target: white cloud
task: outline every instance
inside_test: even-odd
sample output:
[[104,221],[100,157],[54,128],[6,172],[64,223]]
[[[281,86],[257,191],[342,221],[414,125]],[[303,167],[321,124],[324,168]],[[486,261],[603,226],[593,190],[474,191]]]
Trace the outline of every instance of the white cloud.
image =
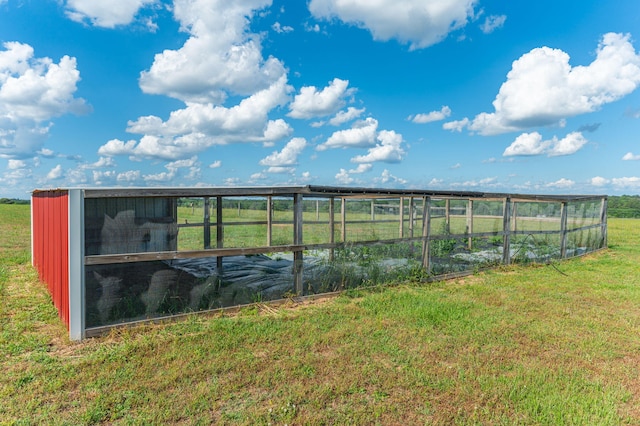
[[136,140],[131,140],[126,142],[116,139],[112,139],[105,144],[99,147],[98,154],[107,156],[126,155],[133,155],[136,144]]
[[630,42],[630,35],[609,33],[604,35],[596,51],[596,58],[590,65],[572,67],[569,63],[569,55],[561,50],[544,47],[534,49],[514,62],[505,82],[501,87],[493,103],[496,112],[478,114],[469,126],[471,130],[487,135],[519,130],[535,126],[562,124],[565,118],[598,110],[603,105],[617,100],[635,90],[640,83],[640,57]]
[[474,6],[477,0],[437,0],[413,1],[381,0],[376,1],[356,0],[311,0],[308,5],[310,11],[315,18],[329,20],[337,18],[348,24],[352,24],[370,31],[375,40],[385,41],[395,39],[402,43],[409,43],[411,49],[424,48],[439,42],[446,37],[449,33],[466,25],[468,20],[474,16]]
[[408,119],[414,123],[421,124],[444,120],[445,118],[449,117],[451,113],[451,109],[447,106],[443,106],[439,111],[434,111],[424,114],[426,113],[415,114],[417,115],[408,117]]
[[615,178],[611,179],[612,184],[617,187],[621,188],[634,189],[640,189],[640,177],[623,177],[621,178]]
[[591,185],[595,186],[600,187],[604,186],[610,183],[610,179],[609,181],[608,179],[598,176],[591,179]]
[[259,36],[248,31],[250,20],[255,11],[271,5],[271,0],[251,0],[231,2],[223,0],[175,0],[173,9],[175,18],[189,37],[182,47],[176,50],[166,50],[155,55],[154,62],[148,71],[142,72],[140,76],[140,86],[145,93],[165,95],[188,102],[222,104],[229,93],[247,96],[269,87],[285,75],[286,71],[281,61],[273,57],[264,59],[262,55]]
[[365,112],[365,108],[359,109],[352,107],[348,107],[346,111],[339,111],[334,117],[329,120],[329,124],[334,126],[338,126],[345,123],[353,120],[361,116]]
[[8,169],[13,170],[20,169],[26,167],[26,162],[22,160],[9,159],[8,162]]
[[268,88],[242,100],[237,106],[229,108],[198,103],[188,104],[186,108],[173,111],[167,121],[155,116],[140,117],[137,121],[129,122],[128,132],[143,135],[138,143],[134,141],[124,142],[116,139],[109,141],[98,149],[99,155],[129,155],[135,158],[153,158],[176,160],[202,151],[214,145],[223,145],[231,143],[261,142],[268,143],[289,135],[293,129],[282,119],[268,120],[269,111],[288,101],[286,77],[284,76]]
[[89,108],[83,99],[74,97],[77,83],[80,79],[80,74],[76,67],[76,59],[65,55],[56,65],[50,58],[34,58],[34,50],[30,45],[17,42],[4,42],[3,46],[5,50],[0,51],[0,156],[19,156],[30,155],[42,147],[52,125],[48,121],[55,117],[70,113],[80,114],[88,112]]
[[460,169],[462,167],[461,163],[458,163],[454,164],[454,165],[450,167],[450,169],[455,170]]
[[356,169],[352,169],[347,173],[354,174],[361,174],[367,172],[372,169],[373,165],[369,163],[363,163],[358,165]]
[[580,150],[588,141],[580,132],[573,132],[558,140],[555,136],[550,140],[543,140],[542,135],[537,132],[520,134],[511,145],[505,149],[503,156],[521,156],[540,155],[545,154],[550,157],[557,156],[571,155]]
[[295,30],[290,26],[283,26],[278,22],[277,22],[272,25],[272,28],[275,32],[280,33],[287,33],[292,32]]
[[637,155],[632,153],[633,152],[628,152],[623,156],[622,160],[629,161],[640,161],[640,154]]
[[532,155],[539,155],[545,153],[548,149],[551,142],[542,140],[542,135],[536,131],[531,133],[524,133],[518,136],[512,144],[504,150],[503,156]]
[[566,189],[573,187],[576,183],[570,179],[562,178],[557,181],[548,183],[544,186],[551,188]]
[[222,163],[220,160],[217,160],[210,164],[208,167],[212,169],[219,168],[221,167]]
[[370,117],[364,120],[354,123],[351,129],[342,130],[334,132],[327,140],[325,143],[318,145],[316,149],[319,151],[323,151],[330,148],[364,147],[369,147],[375,144],[378,121]]
[[287,115],[293,118],[306,119],[330,115],[336,112],[345,105],[345,97],[350,96],[354,93],[354,89],[347,89],[349,81],[336,78],[328,84],[328,86],[319,91],[315,86],[305,86],[300,89],[300,93],[296,95],[293,101],[289,106],[290,111]]
[[[150,6],[158,3],[158,0],[119,0],[116,2],[110,2],[90,0],[66,0],[66,15],[72,20],[78,22],[84,22],[88,20],[93,25],[98,27],[111,28],[121,25],[126,25],[132,22],[140,9],[146,6]],[[154,23],[148,23],[148,26],[155,27]]]
[[392,175],[389,170],[385,169],[384,169],[380,177],[372,179],[375,184],[386,184],[390,183],[404,185],[408,182],[405,179]]
[[486,18],[484,22],[480,27],[481,31],[486,34],[488,34],[503,26],[507,18],[505,15],[491,15]]
[[298,157],[303,151],[307,144],[306,140],[303,138],[292,138],[279,153],[277,150],[270,155],[259,161],[259,164],[265,166],[276,167],[293,166],[297,164]]
[[381,142],[368,150],[368,154],[357,156],[351,159],[352,162],[359,163],[386,162],[387,163],[397,163],[402,160],[405,153],[401,146],[403,140],[402,135],[392,131],[383,130],[378,133],[377,140]]
[[470,120],[467,118],[463,118],[465,119],[448,122],[443,124],[442,127],[445,130],[460,132],[469,125]]
[[349,174],[346,169],[341,168],[339,172],[335,175],[335,179],[339,184],[348,185],[354,182],[355,181]]
[[118,173],[116,180],[119,182],[123,182],[128,183],[135,182],[139,180],[140,180],[141,174],[139,170],[131,170],[126,172]]
[[52,169],[48,172],[47,177],[48,180],[55,180],[61,178],[63,174],[63,170],[61,165],[59,164]]

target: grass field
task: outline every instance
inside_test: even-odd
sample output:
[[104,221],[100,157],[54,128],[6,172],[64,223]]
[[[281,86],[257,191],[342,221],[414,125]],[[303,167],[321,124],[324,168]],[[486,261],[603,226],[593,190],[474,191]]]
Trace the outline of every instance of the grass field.
[[551,265],[502,268],[457,280],[424,285],[409,283],[370,290],[351,291],[335,298],[276,307],[257,305],[234,314],[193,316],[180,322],[115,331],[111,335],[78,343],[69,342],[43,285],[29,263],[29,206],[0,205],[0,364],[0,424],[429,424],[615,425],[640,423],[640,220],[609,220],[609,250]]

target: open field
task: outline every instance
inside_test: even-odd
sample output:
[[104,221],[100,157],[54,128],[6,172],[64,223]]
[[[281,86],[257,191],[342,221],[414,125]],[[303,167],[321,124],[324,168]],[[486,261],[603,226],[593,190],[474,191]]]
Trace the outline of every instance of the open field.
[[425,285],[406,283],[366,290],[353,290],[336,298],[300,303],[292,300],[283,306],[256,305],[234,314],[190,316],[186,321],[116,331],[108,336],[79,343],[70,343],[46,292],[29,263],[29,206],[0,205],[0,364],[0,424],[169,424],[544,424],[640,424],[640,220],[613,219],[609,221],[609,250],[551,265],[505,267],[456,280]]

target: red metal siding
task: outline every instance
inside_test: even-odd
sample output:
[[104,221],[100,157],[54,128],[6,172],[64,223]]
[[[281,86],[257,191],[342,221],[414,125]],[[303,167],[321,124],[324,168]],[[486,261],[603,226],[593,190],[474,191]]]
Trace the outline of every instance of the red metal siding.
[[33,238],[33,263],[39,274],[40,279],[46,283],[49,292],[58,311],[59,316],[69,328],[69,275],[68,271],[69,257],[68,206],[68,191],[63,190],[35,191],[32,196]]

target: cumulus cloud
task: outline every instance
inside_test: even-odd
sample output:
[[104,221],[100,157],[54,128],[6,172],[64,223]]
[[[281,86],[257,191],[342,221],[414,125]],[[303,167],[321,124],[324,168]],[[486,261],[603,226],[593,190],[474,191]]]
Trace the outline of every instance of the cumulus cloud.
[[560,139],[554,136],[551,140],[543,140],[542,135],[537,132],[520,134],[511,145],[505,149],[503,156],[528,156],[545,154],[550,157],[557,156],[570,155],[575,153],[581,149],[588,141],[580,132],[573,132]]
[[400,162],[405,154],[405,152],[401,146],[403,140],[402,135],[392,131],[383,130],[378,133],[377,139],[380,143],[368,150],[368,154],[357,156],[351,159],[352,162],[359,163],[368,163],[377,162],[396,163]]
[[443,120],[451,115],[451,110],[448,106],[444,106],[438,111],[434,111],[427,113],[421,113],[414,116],[409,116],[408,120],[418,124],[423,124]]
[[484,23],[480,27],[481,31],[486,34],[488,34],[503,26],[507,18],[505,15],[492,15],[485,18]]
[[621,178],[615,178],[611,179],[611,183],[615,186],[620,188],[633,189],[640,189],[640,177],[623,177]]
[[90,111],[83,99],[74,97],[80,77],[75,58],[64,55],[57,64],[49,58],[34,58],[34,50],[30,45],[17,42],[3,42],[4,50],[0,51],[0,156],[23,156],[30,155],[42,147],[52,125],[48,120],[69,113],[80,114]]
[[62,177],[63,173],[62,165],[58,164],[52,169],[48,172],[47,176],[46,176],[48,180],[56,180]]
[[293,101],[289,106],[290,111],[287,115],[293,118],[306,119],[330,115],[335,113],[346,104],[344,97],[350,96],[354,93],[354,89],[348,89],[349,81],[336,78],[328,84],[330,85],[319,91],[315,86],[305,86],[300,89],[300,93],[296,95]]
[[601,187],[606,185],[611,182],[610,181],[603,177],[597,176],[593,178],[592,178],[590,182],[591,182],[591,185],[599,187]]
[[250,0],[231,2],[220,0],[175,0],[173,9],[175,18],[189,37],[182,47],[176,50],[166,50],[155,55],[154,61],[150,69],[141,73],[139,84],[145,93],[166,95],[187,102],[222,104],[229,93],[246,96],[269,87],[286,74],[283,64],[276,58],[270,57],[265,60],[262,55],[259,36],[249,31],[249,22],[255,11],[271,5],[271,0]]
[[365,112],[365,108],[358,109],[354,107],[348,107],[346,111],[339,111],[334,117],[329,120],[329,124],[335,126],[339,126],[345,123],[353,120],[361,116]]
[[395,176],[388,170],[384,169],[380,177],[374,178],[373,181],[376,184],[381,184],[385,185],[391,183],[395,184],[404,185],[408,183],[408,181],[402,178]]
[[294,31],[293,27],[284,25],[285,26],[282,25],[278,22],[277,22],[272,25],[272,28],[275,32],[280,33],[287,33],[292,32]]
[[378,121],[370,117],[368,118],[357,122],[349,129],[337,131],[330,136],[325,143],[318,145],[316,149],[319,151],[323,151],[330,148],[365,147],[369,147],[375,144],[377,129],[378,125]]
[[493,102],[495,112],[478,114],[468,126],[470,130],[488,135],[520,130],[535,126],[560,125],[565,118],[595,111],[604,105],[619,99],[635,90],[640,83],[640,58],[630,41],[630,35],[610,33],[604,35],[597,48],[595,61],[586,66],[570,66],[569,55],[561,50],[547,47],[536,48],[525,54],[513,63],[512,68]]
[[268,88],[260,91],[249,97],[244,99],[237,105],[231,108],[198,103],[188,104],[186,108],[174,111],[170,115],[169,119],[165,121],[156,116],[139,117],[138,120],[129,122],[128,132],[143,135],[139,142],[133,141],[124,142],[116,139],[109,141],[98,149],[99,155],[127,155],[137,158],[155,158],[173,160],[200,152],[214,145],[223,145],[231,143],[254,142],[273,142],[289,135],[293,129],[283,120],[268,120],[268,114],[272,109],[287,102],[288,98],[287,92],[286,75]]
[[[90,0],[66,0],[65,11],[68,18],[74,21],[83,23],[88,21],[93,25],[99,27],[110,28],[131,23],[140,9],[149,6],[157,4],[159,0],[119,0],[116,2],[109,2]],[[155,28],[154,23],[149,23],[150,28]]]
[[417,49],[424,48],[437,43],[444,39],[449,33],[466,25],[469,19],[474,16],[474,6],[478,0],[437,0],[415,1],[380,0],[376,1],[350,0],[311,0],[307,5],[314,18],[330,20],[336,18],[345,23],[354,25],[369,31],[375,40],[384,41],[394,39],[404,44],[409,44],[411,49]]
[[308,142],[303,138],[292,138],[280,152],[276,151],[258,162],[261,166],[279,167],[292,166],[297,165],[298,156],[302,153]]
[[640,154],[637,155],[632,153],[633,152],[628,152],[623,156],[622,160],[629,161],[640,161]]
[[355,180],[355,179],[350,176],[349,172],[345,169],[341,168],[337,174],[335,175],[335,179],[339,184],[346,185],[352,184]]
[[547,183],[545,186],[551,188],[564,189],[568,189],[574,186],[575,182],[572,180],[564,178],[562,178],[554,182]]
[[351,174],[361,174],[367,172],[372,169],[373,165],[369,163],[362,163],[364,164],[359,164],[356,169],[350,169],[349,172]]
[[469,125],[470,121],[468,118],[465,118],[461,120],[457,120],[445,123],[442,126],[443,129],[457,132],[461,132],[464,129]]

